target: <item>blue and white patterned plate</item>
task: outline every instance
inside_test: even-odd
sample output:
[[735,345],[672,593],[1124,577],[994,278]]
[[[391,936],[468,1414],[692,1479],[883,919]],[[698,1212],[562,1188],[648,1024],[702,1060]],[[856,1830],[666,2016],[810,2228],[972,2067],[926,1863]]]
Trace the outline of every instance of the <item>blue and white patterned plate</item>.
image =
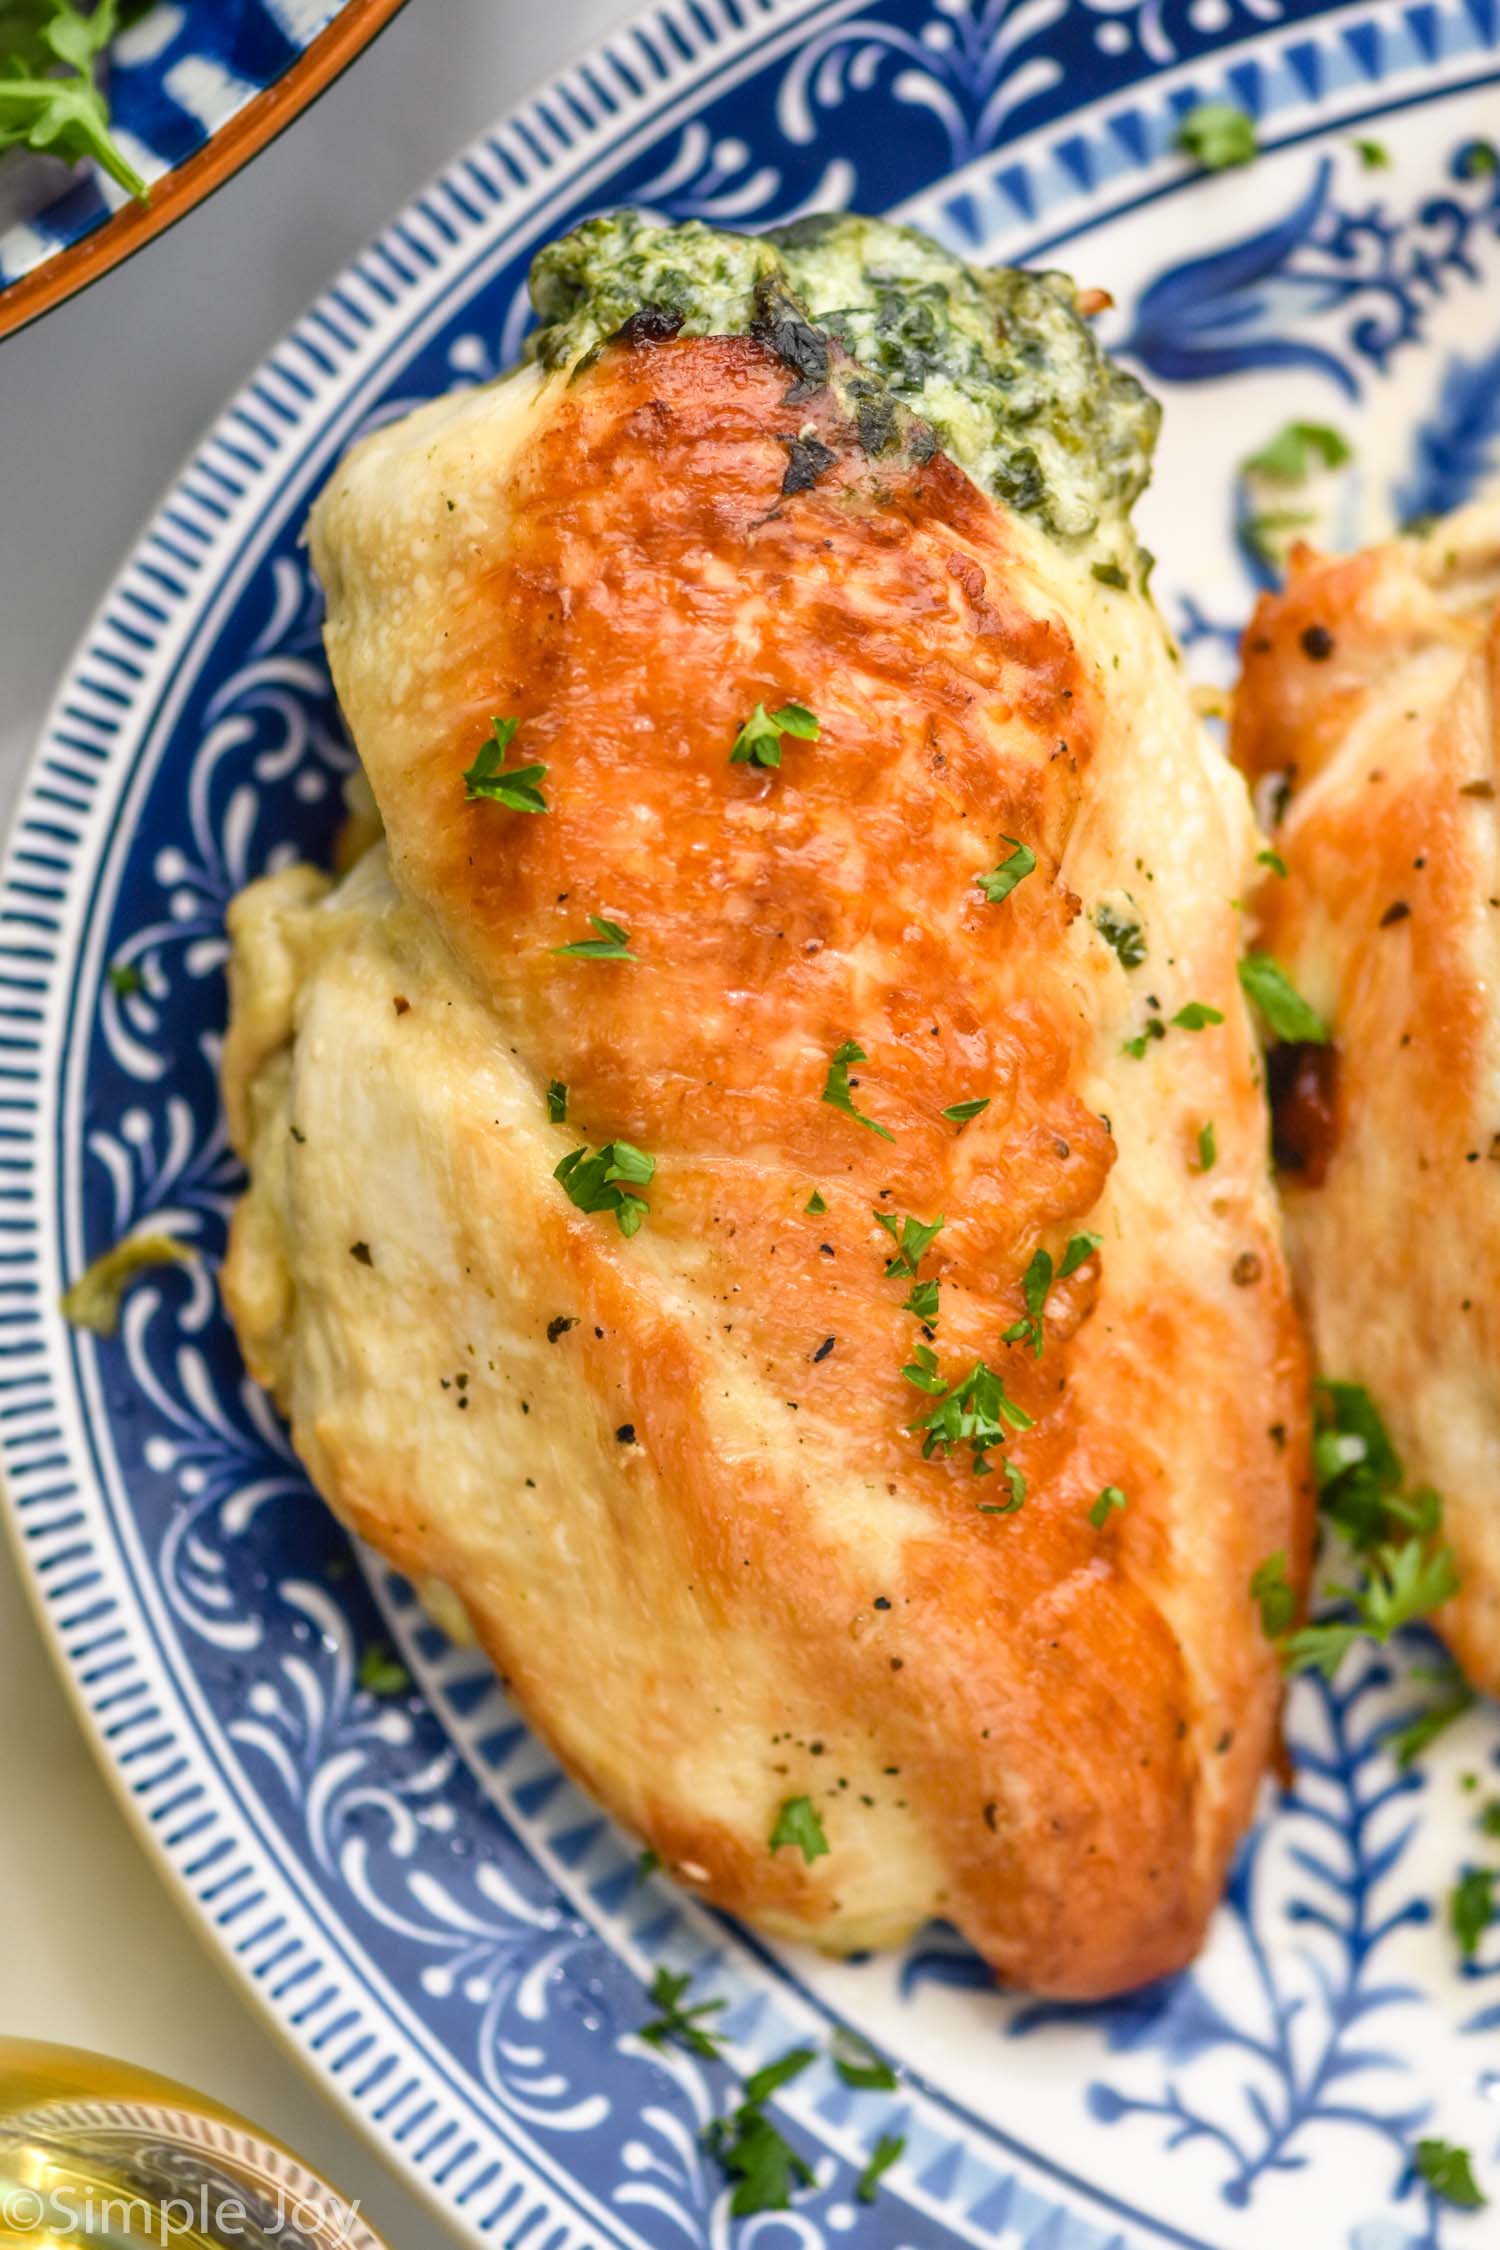
[[113,135],[122,154],[150,191],[149,203],[139,204],[95,162],[73,164],[19,150],[0,154],[0,335],[55,303],[168,225],[295,116],[392,15],[402,0],[157,0],[116,36],[104,60]]
[[[930,1931],[901,1958],[834,1964],[758,1941],[636,1869],[632,1847],[562,1777],[480,1664],[443,1643],[400,1583],[355,1553],[310,1493],[272,1412],[244,1376],[211,1279],[236,1178],[216,1100],[226,900],[249,876],[294,854],[327,854],[349,760],[320,656],[318,598],[297,540],[310,498],[356,431],[513,356],[534,246],[590,210],[624,200],[744,226],[836,201],[911,217],[975,256],[1057,260],[1116,293],[1112,340],[1166,398],[1166,441],[1143,525],[1191,665],[1222,677],[1257,580],[1238,457],[1292,415],[1342,425],[1357,450],[1316,504],[1343,537],[1467,496],[1500,456],[1500,175],[1473,151],[1500,122],[1500,7],[1459,0],[664,0],[473,148],[341,278],[228,409],[120,576],[60,696],[9,845],[0,933],[0,1451],[31,1582],[98,1748],[188,1907],[320,2075],[468,2238],[549,2249],[941,2250],[978,2243],[1004,2250],[1453,2250],[1496,2240],[1495,2217],[1441,2208],[1409,2164],[1423,2131],[1464,2143],[1500,2198],[1500,1946],[1461,1969],[1436,1901],[1484,1850],[1463,1776],[1494,1786],[1500,1747],[1493,1711],[1473,1711],[1410,1773],[1390,1757],[1391,1729],[1440,1695],[1409,1654],[1295,1688],[1287,1721],[1297,1775],[1245,1852],[1205,1957],[1191,1973],[1115,2005],[1070,2010],[999,1996],[949,1933]],[[733,2096],[729,2069],[643,2046],[644,1982],[659,1962],[694,1970],[748,2068],[842,2018],[901,2061],[898,2093],[851,2092],[820,2062],[777,2105],[817,2177],[791,2213],[732,2222],[700,2130]],[[127,1229],[152,1219],[193,1235],[207,1264],[138,1285],[114,1342],[71,1335],[54,1310],[61,1283]],[[1221,95],[1257,114],[1265,153],[1251,170],[1197,178],[1170,146],[1183,109]],[[393,1637],[422,1692],[378,1702],[357,1685],[361,1647]],[[907,2141],[875,2204],[853,2200],[857,2171],[880,2132]],[[1384,142],[1390,166],[1367,169],[1353,140]],[[104,972],[123,963],[144,983],[122,994]]]

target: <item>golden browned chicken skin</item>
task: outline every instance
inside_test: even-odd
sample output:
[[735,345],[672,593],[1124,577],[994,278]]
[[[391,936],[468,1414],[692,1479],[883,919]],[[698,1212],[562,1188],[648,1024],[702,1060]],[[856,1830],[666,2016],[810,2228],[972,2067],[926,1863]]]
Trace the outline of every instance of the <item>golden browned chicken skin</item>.
[[[1199,1945],[1273,1741],[1278,1681],[1247,1588],[1267,1553],[1305,1547],[1303,1367],[1266,1177],[1259,1065],[1237,988],[1234,908],[1255,844],[1238,783],[1203,749],[1154,615],[919,442],[870,458],[829,387],[808,396],[755,338],[678,336],[611,343],[573,379],[531,371],[378,434],[342,468],[314,520],[335,680],[389,837],[335,893],[305,869],[269,879],[239,900],[226,1093],[254,1184],[237,1214],[225,1286],[253,1372],[274,1388],[317,1484],[347,1522],[426,1585],[448,1589],[560,1758],[691,1887],[771,1929],[838,1948],[897,1941],[930,1914],[950,1917],[1007,1980],[1063,1995],[1107,1993],[1178,1967]],[[934,1401],[902,1375],[925,1341],[950,1386],[983,1359],[1030,1421],[978,1477],[969,1445],[929,1459],[911,1425]],[[573,1207],[552,1173],[569,1150],[622,1139],[655,1158],[639,1233]],[[546,765],[542,816],[466,799],[463,778],[497,713],[519,720],[508,762]],[[941,1284],[937,1325],[923,1332],[877,1213],[946,1220],[919,1269]],[[1042,1353],[1004,1336],[1023,1315],[1026,1267],[1088,1228],[1101,1243],[1047,1300]],[[754,704],[815,711],[818,740],[786,739],[775,771],[728,757]],[[1150,964],[1126,970],[1093,921],[1101,896],[1137,900]],[[808,1796],[829,1849],[769,1848],[781,1805]],[[594,915],[626,929],[630,961],[559,956]],[[1037,867],[994,904],[977,884],[1016,838]],[[848,1099],[881,1133],[821,1098],[835,1051],[857,1040]],[[1192,1001],[1223,1019],[1122,1046]],[[990,1106],[960,1130],[944,1109],[984,1095]],[[548,1118],[550,1081],[567,1085],[566,1123]]]
[[1289,872],[1262,885],[1255,905],[1262,939],[1333,1029],[1332,1045],[1296,1056],[1277,1112],[1283,1191],[1295,1272],[1319,1367],[1331,1377],[1367,1386],[1413,1479],[1439,1491],[1462,1586],[1437,1621],[1473,1682],[1500,1693],[1500,1148],[1500,862],[1496,826],[1495,699],[1500,630],[1500,512],[1491,504],[1346,559],[1297,549],[1285,589],[1262,600],[1246,635],[1233,732],[1235,758],[1283,807],[1274,839]]

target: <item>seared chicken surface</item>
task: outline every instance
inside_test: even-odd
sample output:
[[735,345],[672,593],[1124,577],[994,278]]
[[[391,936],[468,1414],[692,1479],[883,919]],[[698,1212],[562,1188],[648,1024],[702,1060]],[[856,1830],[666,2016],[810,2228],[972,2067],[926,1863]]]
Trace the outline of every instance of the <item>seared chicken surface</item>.
[[[236,901],[226,1098],[252,1182],[235,1218],[226,1289],[251,1370],[275,1392],[316,1485],[346,1522],[468,1619],[528,1714],[575,1776],[697,1892],[772,1931],[840,1950],[897,1942],[933,1914],[952,1920],[1006,1980],[1061,1995],[1105,1994],[1175,1969],[1198,1947],[1273,1742],[1278,1675],[1248,1591],[1257,1563],[1306,1546],[1302,1364],[1271,1196],[1259,1065],[1236,982],[1237,917],[1256,843],[1241,781],[1205,748],[1157,618],[1134,587],[1127,451],[1055,398],[1017,438],[887,346],[892,322],[839,315],[790,256],[728,238],[754,280],[706,298],[629,273],[591,333],[580,283],[533,363],[496,386],[439,401],[358,445],[321,499],[312,525],[335,682],[387,833],[337,888],[306,867],[262,880]],[[1004,276],[1026,366],[1057,336],[1100,396],[1137,411],[1053,287]],[[842,258],[855,228],[891,262],[953,275],[977,305],[983,283],[911,236],[844,220],[823,241]],[[484,769],[544,768],[500,797],[465,794]]]
[[1290,1246],[1316,1363],[1331,1376],[1368,1387],[1412,1479],[1440,1493],[1461,1589],[1437,1619],[1471,1681],[1500,1694],[1500,1002],[1500,852],[1497,848],[1495,699],[1500,636],[1500,507],[1487,505],[1347,559],[1297,551],[1285,590],[1262,601],[1246,637],[1234,729],[1235,757],[1284,807],[1274,837],[1289,874],[1266,881],[1256,901],[1262,938],[1332,1028],[1333,1044],[1288,1057],[1277,1136]]

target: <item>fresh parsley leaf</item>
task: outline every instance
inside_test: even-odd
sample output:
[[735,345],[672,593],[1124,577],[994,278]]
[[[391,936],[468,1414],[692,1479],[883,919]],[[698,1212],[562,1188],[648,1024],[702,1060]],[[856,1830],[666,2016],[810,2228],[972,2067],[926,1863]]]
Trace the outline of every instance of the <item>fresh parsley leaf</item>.
[[1115,953],[1123,968],[1129,970],[1141,965],[1147,958],[1147,943],[1142,925],[1137,918],[1123,913],[1108,903],[1103,903],[1095,910],[1094,921],[1100,935]]
[[1268,1639],[1277,1640],[1290,1628],[1296,1615],[1297,1595],[1287,1576],[1287,1554],[1280,1549],[1262,1562],[1252,1576],[1249,1589],[1251,1596],[1259,1605],[1262,1629]]
[[1201,1175],[1213,1170],[1217,1159],[1216,1133],[1214,1123],[1210,1119],[1200,1127],[1197,1137],[1198,1162],[1197,1169]]
[[637,1857],[635,1877],[637,1884],[645,1882],[660,1869],[663,1863],[660,1854],[652,1847],[645,1847]]
[[818,1812],[808,1796],[803,1795],[783,1800],[770,1836],[769,1847],[772,1854],[785,1847],[800,1849],[806,1862],[810,1864],[830,1851]]
[[410,1693],[413,1686],[411,1675],[387,1641],[370,1643],[362,1653],[357,1675],[359,1688],[378,1698],[396,1698]]
[[490,734],[464,775],[466,801],[483,800],[495,802],[513,810],[535,815],[549,810],[538,784],[548,771],[546,764],[534,764],[505,770],[503,762],[520,721],[513,717],[493,717]]
[[745,763],[773,769],[781,765],[783,735],[790,735],[797,739],[816,741],[820,733],[820,722],[810,710],[798,703],[789,702],[768,714],[763,703],[758,702],[750,718],[743,723],[737,733],[730,754],[730,763]]
[[1416,2144],[1414,2159],[1416,2170],[1436,2196],[1456,2208],[1468,2210],[1484,2207],[1488,2200],[1475,2181],[1471,2155],[1467,2150],[1439,2138],[1424,2138]]
[[1127,1504],[1126,1495],[1115,1485],[1105,1485],[1089,1512],[1089,1521],[1095,1530],[1102,1530],[1113,1512],[1125,1510]]
[[[960,1382],[938,1396],[932,1408],[907,1426],[909,1433],[923,1435],[922,1458],[947,1457],[955,1445],[967,1445],[972,1453],[974,1474],[988,1474],[993,1466],[987,1454],[1004,1443],[1010,1431],[1031,1429],[1034,1419],[1006,1395],[1004,1380],[981,1359]],[[942,1390],[936,1357],[926,1346],[918,1346],[913,1354],[915,1365],[902,1369],[905,1378],[932,1395]]]
[[1002,1340],[1008,1343],[1030,1341],[1037,1357],[1042,1355],[1044,1344],[1044,1317],[1047,1300],[1054,1281],[1068,1278],[1100,1245],[1101,1238],[1093,1233],[1084,1232],[1071,1236],[1055,1275],[1051,1255],[1041,1246],[1035,1251],[1022,1278],[1023,1297],[1027,1313],[1003,1332]]
[[1024,1503],[1027,1487],[1025,1476],[1016,1464],[1007,1458],[1002,1458],[999,1467],[1009,1489],[1009,1497],[1004,1503],[983,1502],[977,1503],[977,1512],[995,1515],[1006,1515],[1018,1511]]
[[573,1205],[585,1213],[614,1212],[621,1234],[632,1238],[649,1214],[649,1205],[632,1189],[649,1184],[655,1173],[655,1159],[623,1140],[615,1140],[593,1153],[585,1146],[568,1153],[553,1170]]
[[13,0],[0,11],[0,149],[25,148],[72,162],[91,157],[128,193],[144,202],[150,191],[111,134],[108,106],[94,78],[95,61],[115,37],[119,19],[117,0],[105,0],[87,15],[62,0]]
[[982,1113],[990,1105],[991,1097],[985,1096],[953,1104],[944,1109],[940,1113],[945,1120],[955,1122],[961,1130],[965,1124]]
[[1494,1888],[1496,1877],[1494,1870],[1471,1868],[1466,1870],[1447,1898],[1449,1925],[1464,1959],[1472,1960],[1478,1952],[1480,1940],[1495,1918]]
[[1240,107],[1222,101],[1199,104],[1183,117],[1175,142],[1206,171],[1215,172],[1250,163],[1259,152],[1255,121]]
[[939,1370],[938,1358],[930,1346],[919,1344],[914,1349],[913,1361],[904,1366],[901,1371],[905,1379],[915,1387],[930,1395],[941,1396],[945,1394],[947,1386]]
[[1500,166],[1500,154],[1492,143],[1478,139],[1468,144],[1460,156],[1458,168],[1462,177],[1473,178],[1493,175]]
[[1367,138],[1356,138],[1350,143],[1360,161],[1362,168],[1369,170],[1382,170],[1390,168],[1392,160],[1388,147],[1382,142]]
[[747,2104],[760,2106],[783,2087],[805,2072],[817,2059],[816,2050],[810,2047],[798,2047],[765,2065],[745,2079],[743,2090]]
[[564,1082],[554,1079],[549,1081],[546,1093],[547,1113],[549,1122],[560,1123],[567,1121],[568,1089]]
[[591,913],[587,919],[598,934],[595,938],[579,940],[551,949],[555,955],[593,959],[635,961],[638,957],[629,950],[629,933],[624,927]]
[[931,1223],[922,1222],[909,1214],[902,1216],[877,1209],[872,1214],[875,1220],[891,1237],[896,1246],[895,1254],[887,1260],[884,1273],[888,1276],[905,1274],[915,1276],[922,1256],[945,1225],[945,1219],[941,1214]]
[[752,2076],[745,2084],[746,2099],[726,2118],[712,2120],[703,2137],[706,2148],[736,2184],[730,2202],[731,2217],[748,2217],[762,2211],[788,2209],[794,2184],[813,2186],[814,2173],[764,2114],[761,2104],[779,2087],[816,2060],[813,2048],[798,2049]]
[[1459,1582],[1456,1563],[1450,1547],[1430,1548],[1422,1537],[1412,1536],[1401,1545],[1385,1544],[1375,1550],[1363,1581],[1357,1588],[1337,1590],[1350,1606],[1351,1615],[1305,1626],[1284,1643],[1284,1667],[1291,1672],[1315,1670],[1332,1679],[1348,1650],[1363,1636],[1383,1644],[1399,1629],[1429,1615],[1455,1595]]
[[1500,1800],[1491,1800],[1482,1808],[1478,1818],[1478,1826],[1481,1833],[1489,1838],[1500,1838]]
[[855,2190],[856,2198],[862,2204],[872,2204],[876,2199],[880,2179],[901,2157],[907,2144],[905,2136],[881,2134],[857,2181]]
[[828,1206],[820,1190],[814,1189],[811,1194],[804,1208],[805,1213],[811,1215],[822,1215],[827,1212]]
[[145,984],[143,973],[137,965],[126,963],[110,964],[106,971],[106,980],[116,995],[123,998],[142,992]]
[[1452,1724],[1473,1708],[1474,1695],[1465,1689],[1461,1694],[1446,1702],[1435,1704],[1386,1737],[1385,1745],[1401,1769],[1406,1770],[1416,1763],[1424,1750]]
[[1222,1012],[1202,1002],[1192,1001],[1183,1006],[1170,1020],[1172,1025],[1196,1033],[1206,1027],[1222,1024],[1224,1020]]
[[1277,482],[1298,483],[1307,480],[1315,461],[1324,468],[1335,469],[1347,464],[1352,457],[1352,448],[1340,432],[1328,425],[1290,420],[1258,453],[1246,458],[1244,469]]
[[910,1313],[929,1327],[936,1325],[939,1317],[939,1282],[935,1279],[916,1281],[900,1309]]
[[1092,564],[1091,575],[1098,582],[1117,590],[1128,590],[1129,582],[1127,575],[1117,562],[1103,561]]
[[116,1331],[123,1296],[133,1281],[152,1266],[194,1263],[195,1253],[190,1247],[164,1231],[127,1236],[92,1262],[60,1299],[60,1308],[68,1323],[105,1337]]
[[1014,846],[1009,855],[990,872],[976,876],[975,881],[990,903],[999,903],[1009,896],[1019,883],[1033,872],[1037,864],[1036,855],[1030,848],[1009,836],[1002,836],[1001,840]]
[[867,2041],[841,2025],[834,2030],[832,2045],[834,2067],[842,2083],[853,2090],[886,2091],[896,2090],[899,2083],[896,2072]]
[[1151,1042],[1163,1040],[1166,1034],[1166,1026],[1158,1014],[1148,1016],[1142,1032],[1123,1043],[1121,1051],[1137,1059],[1143,1059]]
[[1257,854],[1257,864],[1267,867],[1273,874],[1281,878],[1286,878],[1288,874],[1287,864],[1279,852],[1268,847]]
[[1313,1459],[1321,1508],[1358,1553],[1369,1550],[1387,1536],[1401,1518],[1394,1513],[1402,1482],[1402,1464],[1370,1395],[1363,1386],[1323,1379],[1315,1385]]
[[853,1103],[848,1073],[850,1063],[864,1063],[868,1058],[866,1053],[854,1040],[847,1040],[840,1045],[831,1058],[820,1099],[889,1142],[894,1142],[895,1137],[887,1128],[858,1110]]
[[1238,975],[1242,989],[1258,1009],[1276,1039],[1287,1043],[1328,1044],[1333,1034],[1318,1012],[1300,995],[1278,963],[1266,953],[1251,953],[1239,960]]
[[722,2052],[720,2036],[704,2028],[702,2019],[724,2010],[728,2001],[722,1997],[684,2007],[682,2003],[692,1981],[691,1973],[675,1974],[664,1967],[657,1968],[648,1996],[659,2015],[640,2029],[640,2038],[658,2049],[675,2040],[705,2060],[718,2060]]

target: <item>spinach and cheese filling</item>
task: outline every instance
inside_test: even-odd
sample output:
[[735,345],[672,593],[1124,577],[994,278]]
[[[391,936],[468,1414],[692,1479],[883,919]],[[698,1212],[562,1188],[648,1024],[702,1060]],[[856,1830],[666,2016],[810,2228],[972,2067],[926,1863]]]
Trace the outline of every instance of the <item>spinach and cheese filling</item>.
[[914,229],[848,214],[813,216],[756,237],[723,232],[694,221],[665,226],[629,210],[590,219],[539,253],[529,283],[539,324],[527,343],[528,355],[550,369],[572,366],[632,321],[654,316],[662,331],[692,335],[763,333],[813,381],[824,381],[842,351],[863,376],[849,402],[873,451],[899,411],[918,418],[973,480],[1009,508],[1038,520],[1056,537],[1129,554],[1128,513],[1149,478],[1160,408],[1135,379],[1108,359],[1075,308],[1075,285],[1061,273],[970,266]]

